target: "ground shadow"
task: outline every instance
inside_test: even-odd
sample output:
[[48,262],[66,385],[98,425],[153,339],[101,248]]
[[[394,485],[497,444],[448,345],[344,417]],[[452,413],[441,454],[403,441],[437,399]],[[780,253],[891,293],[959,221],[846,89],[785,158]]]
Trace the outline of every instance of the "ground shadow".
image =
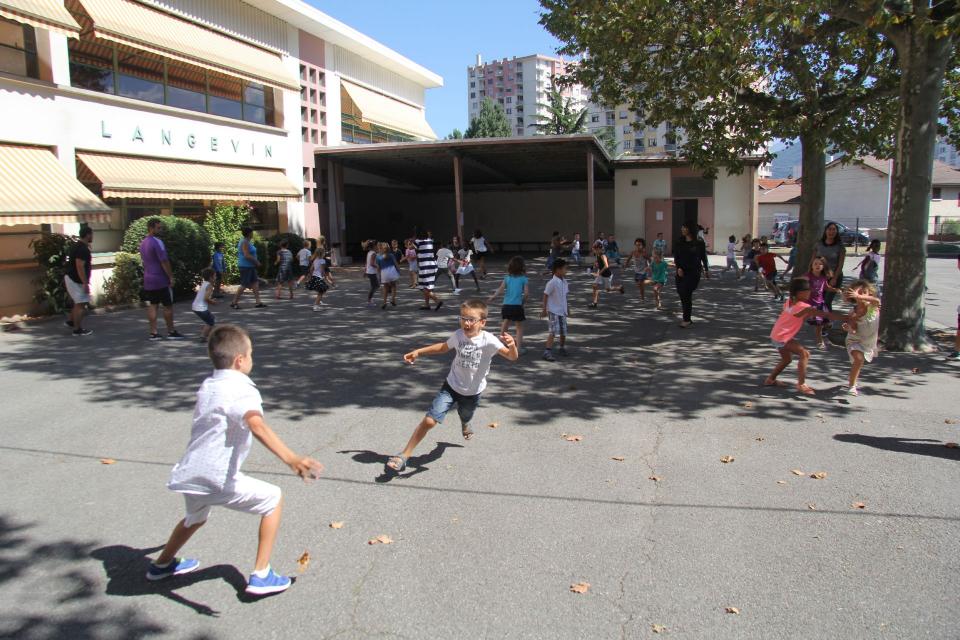
[[947,447],[945,443],[940,440],[873,436],[862,434],[836,434],[833,439],[842,442],[859,444],[894,452],[928,456],[952,460],[960,460],[960,447]]
[[386,464],[391,456],[368,450],[343,450],[336,452],[342,454],[354,454],[350,456],[357,463],[383,466],[384,472],[375,478],[375,482],[386,483],[396,479],[406,479],[429,470],[428,464],[438,461],[447,448],[463,448],[463,445],[444,442],[438,442],[430,452],[417,456],[412,456],[407,460],[406,472],[398,473],[388,468]]

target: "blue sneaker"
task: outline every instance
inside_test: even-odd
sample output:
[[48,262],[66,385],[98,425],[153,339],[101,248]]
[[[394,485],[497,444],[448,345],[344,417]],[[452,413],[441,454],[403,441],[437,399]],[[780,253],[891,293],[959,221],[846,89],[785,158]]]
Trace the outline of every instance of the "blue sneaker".
[[164,567],[159,567],[155,563],[151,563],[145,578],[151,581],[156,581],[175,576],[193,572],[199,568],[199,560],[188,558],[176,558]]
[[248,594],[255,595],[266,595],[283,592],[291,586],[292,581],[289,577],[277,575],[271,567],[267,575],[261,578],[251,573],[245,592]]

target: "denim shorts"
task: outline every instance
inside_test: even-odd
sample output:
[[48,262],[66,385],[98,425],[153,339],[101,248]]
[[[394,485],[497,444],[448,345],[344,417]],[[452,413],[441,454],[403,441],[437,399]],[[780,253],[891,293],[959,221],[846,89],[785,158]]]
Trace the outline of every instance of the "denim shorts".
[[567,320],[566,316],[558,315],[551,312],[548,315],[548,329],[550,334],[559,337],[565,338],[567,335]]
[[252,267],[239,267],[240,282],[241,286],[247,287],[251,287],[254,283],[258,282],[258,276],[256,268]]
[[425,415],[442,424],[447,413],[452,409],[455,403],[457,406],[457,411],[462,424],[468,424],[472,418],[481,398],[480,394],[469,396],[462,395],[453,390],[448,383],[444,382],[443,386],[434,398],[431,406]]
[[212,313],[208,310],[200,311],[194,310],[194,313],[207,325],[211,327],[215,325],[215,318]]

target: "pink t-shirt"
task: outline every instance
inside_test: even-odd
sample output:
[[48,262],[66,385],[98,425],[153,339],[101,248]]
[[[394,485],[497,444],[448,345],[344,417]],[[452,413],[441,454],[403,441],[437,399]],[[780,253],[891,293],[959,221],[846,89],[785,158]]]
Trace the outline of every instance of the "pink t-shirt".
[[793,339],[803,326],[805,320],[801,317],[796,317],[795,314],[812,306],[805,302],[799,301],[792,304],[789,298],[785,303],[781,314],[774,325],[770,335],[771,340],[780,343],[786,343]]

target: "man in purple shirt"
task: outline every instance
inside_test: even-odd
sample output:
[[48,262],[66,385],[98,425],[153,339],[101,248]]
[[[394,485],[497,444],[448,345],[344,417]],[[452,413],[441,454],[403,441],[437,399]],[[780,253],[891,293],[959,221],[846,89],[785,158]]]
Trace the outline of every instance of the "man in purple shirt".
[[150,326],[150,341],[162,340],[157,328],[157,306],[162,305],[168,338],[179,339],[184,337],[175,328],[173,319],[172,270],[163,241],[157,236],[162,230],[162,221],[155,217],[148,221],[148,234],[139,245],[144,271],[144,287],[143,298],[147,303],[147,313]]

